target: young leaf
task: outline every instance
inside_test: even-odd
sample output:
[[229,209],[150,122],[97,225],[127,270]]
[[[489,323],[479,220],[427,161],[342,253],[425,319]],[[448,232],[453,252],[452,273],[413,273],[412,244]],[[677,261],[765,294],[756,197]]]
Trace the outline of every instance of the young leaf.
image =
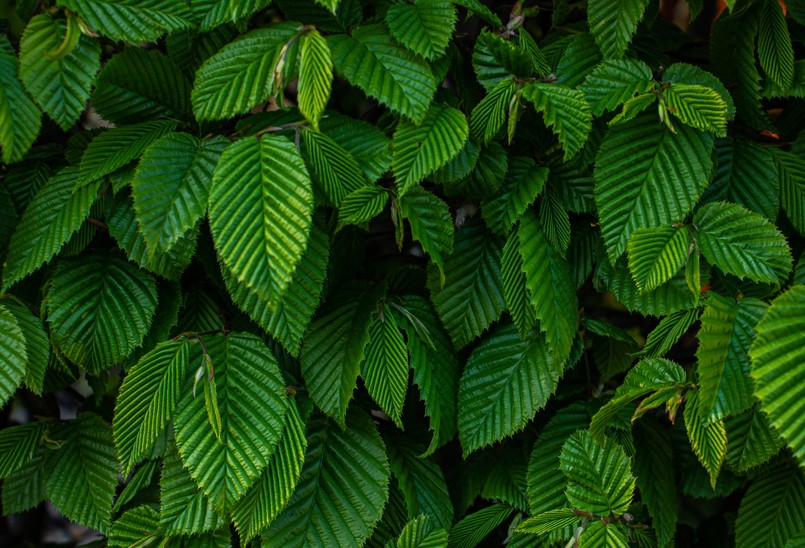
[[139,228],[151,253],[164,253],[172,249],[181,238],[205,215],[213,172],[220,157],[229,143],[226,139],[218,137],[203,142],[186,133],[171,133],[161,138],[148,148],[140,161],[136,175],[131,184],[135,210]]
[[284,386],[276,360],[266,346],[256,336],[243,333],[234,333],[227,335],[204,336],[205,352],[212,364],[211,370],[219,390],[218,402],[223,428],[219,437],[214,433],[208,420],[203,397],[195,397],[190,379],[186,381],[177,408],[175,422],[176,442],[183,462],[195,480],[217,509],[229,511],[258,479],[260,473],[264,470],[282,432],[283,420],[286,411]]
[[328,41],[336,68],[339,74],[387,107],[417,123],[422,122],[429,108],[437,83],[428,64],[397,44],[381,24],[368,24],[355,29],[350,35],[336,35],[328,37]]
[[67,130],[75,123],[86,106],[95,74],[100,67],[100,47],[98,42],[80,33],[74,47],[65,56],[54,56],[54,52],[58,50],[62,42],[70,37],[62,35],[80,32],[75,24],[64,20],[57,20],[44,13],[31,18],[20,41],[20,77],[28,90],[41,107],[62,129]]
[[140,344],[148,331],[157,305],[156,283],[152,276],[133,265],[113,255],[96,253],[62,260],[54,271],[46,302],[51,335],[61,351],[75,363],[79,363],[90,372],[100,372],[119,363]]
[[369,416],[360,411],[348,414],[343,431],[321,415],[312,419],[307,430],[308,446],[299,483],[286,507],[265,533],[262,540],[265,547],[297,547],[319,544],[338,546],[361,545],[379,520],[388,497],[389,467],[383,442]]
[[635,480],[631,472],[631,461],[620,445],[605,437],[599,445],[588,432],[582,430],[571,435],[565,443],[560,454],[560,467],[568,480],[566,492],[568,501],[573,508],[603,516],[621,515],[627,511],[631,502],[635,485]]
[[418,124],[402,120],[395,132],[392,143],[393,153],[393,169],[399,194],[403,194],[436,170],[443,166],[460,152],[468,136],[469,131],[466,117],[459,110],[433,105]]
[[616,110],[621,104],[639,94],[646,93],[653,88],[651,69],[642,61],[630,59],[616,60],[609,59],[599,64],[586,78],[581,88],[584,93],[594,115],[601,116],[604,112]]
[[563,363],[555,360],[542,334],[534,334],[522,341],[515,327],[510,324],[498,327],[472,353],[460,382],[458,428],[464,455],[511,435],[522,429],[538,410],[544,407],[554,390],[561,375]]
[[408,359],[404,340],[393,313],[384,311],[381,318],[374,316],[369,328],[369,344],[366,350],[366,356],[361,375],[371,396],[384,412],[403,430],[402,410],[408,385]]
[[244,283],[272,306],[276,306],[289,286],[294,271],[307,245],[312,221],[313,199],[311,181],[302,159],[292,142],[281,136],[265,135],[260,138],[246,138],[230,145],[223,154],[215,170],[210,193],[209,217],[211,230],[220,259],[239,283]]
[[722,137],[726,136],[727,106],[720,94],[715,90],[702,85],[678,83],[674,83],[662,93],[671,112],[684,123],[695,128],[712,132],[718,136]]
[[791,253],[784,237],[774,225],[764,218],[737,205],[724,202],[717,202],[703,205],[694,215],[693,223],[698,229],[696,236],[700,250],[707,260],[724,272],[755,281],[777,284],[786,279],[792,267]]
[[298,99],[300,111],[310,122],[314,129],[318,129],[318,123],[330,97],[332,82],[332,61],[330,51],[326,41],[316,29],[310,29],[301,38],[299,66]]

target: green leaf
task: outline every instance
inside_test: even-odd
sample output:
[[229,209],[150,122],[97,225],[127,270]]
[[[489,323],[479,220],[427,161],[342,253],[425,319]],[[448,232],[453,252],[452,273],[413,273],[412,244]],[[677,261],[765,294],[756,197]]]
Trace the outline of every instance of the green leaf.
[[197,72],[191,98],[195,116],[198,121],[224,119],[247,112],[276,92],[275,69],[278,65],[284,47],[299,30],[299,24],[291,22],[274,23],[269,27],[254,30],[225,46],[204,62]]
[[120,362],[141,344],[150,326],[157,304],[156,284],[152,276],[120,258],[106,254],[92,254],[60,261],[54,272],[46,300],[48,319],[52,336],[61,351],[72,361],[83,365],[88,371],[98,373]]
[[239,283],[244,283],[272,306],[277,305],[290,284],[293,273],[306,247],[312,222],[313,196],[310,178],[301,157],[292,142],[281,136],[265,135],[260,138],[245,138],[230,145],[222,155],[214,173],[210,195],[209,217],[211,230],[220,259]]
[[123,382],[116,402],[113,425],[117,452],[125,475],[129,474],[134,466],[147,454],[172,418],[186,380],[196,363],[200,363],[201,357],[199,348],[190,349],[191,343],[183,340],[163,342],[145,355],[129,370]]
[[605,431],[611,420],[623,409],[634,400],[661,389],[682,387],[685,382],[685,371],[676,363],[670,360],[657,358],[642,359],[638,364],[629,371],[621,386],[617,388],[615,396],[593,416],[589,430],[591,435],[597,440],[603,440],[605,436]]
[[27,94],[22,84],[17,78],[17,60],[11,53],[3,51],[0,55],[0,147],[2,147],[2,163],[9,164],[21,160],[25,155],[37,137],[41,126],[41,113],[34,103]]
[[680,83],[695,85],[701,85],[717,91],[727,106],[727,118],[730,120],[735,117],[735,107],[730,93],[719,79],[709,72],[703,70],[696,66],[684,63],[674,63],[663,72],[661,81],[672,85]]
[[454,5],[465,7],[468,11],[480,16],[478,17],[495,27],[502,27],[503,25],[499,17],[495,14],[486,6],[478,0],[451,0]]
[[623,526],[618,523],[606,523],[600,520],[595,520],[589,524],[583,534],[579,537],[578,544],[579,548],[596,548],[600,547],[615,548],[628,548],[630,545],[629,540]]
[[138,467],[128,479],[124,488],[115,499],[115,503],[112,510],[113,514],[118,514],[120,510],[146,489],[152,486],[154,477],[159,463],[157,460],[148,460]]
[[78,32],[77,27],[62,20],[57,20],[46,14],[40,14],[30,20],[20,41],[20,76],[25,86],[40,106],[62,129],[67,130],[75,123],[86,106],[95,74],[100,67],[100,47],[98,42],[80,33],[76,45],[65,55],[54,56],[62,41],[70,38],[62,35]]
[[310,122],[314,129],[318,129],[318,123],[330,97],[333,76],[332,71],[332,58],[327,42],[316,29],[310,29],[301,38],[299,66],[298,101],[300,111]]
[[778,284],[787,278],[792,268],[791,253],[784,237],[775,226],[766,219],[735,204],[723,202],[717,202],[703,205],[694,215],[693,222],[698,229],[696,236],[699,248],[706,259],[724,272],[755,281]]
[[704,86],[695,84],[673,83],[668,89],[664,90],[663,95],[669,110],[685,124],[695,128],[711,132],[722,137],[726,136],[727,106],[720,94],[715,90]]
[[710,294],[701,319],[701,326],[698,332],[699,345],[696,351],[700,412],[706,422],[719,420],[731,415],[735,415],[752,407],[754,402],[753,393],[753,386],[750,374],[749,348],[755,336],[755,327],[766,310],[766,304],[762,301],[750,298],[741,299],[737,301],[724,299],[715,294]]
[[569,264],[549,243],[539,221],[533,213],[527,212],[518,229],[520,252],[523,262],[523,272],[526,277],[526,285],[541,331],[545,333],[550,350],[557,362],[563,363],[569,355],[578,324],[578,304],[575,285],[571,277]]
[[541,193],[548,179],[549,171],[547,167],[536,166],[534,161],[530,158],[519,156],[510,160],[509,169],[502,186],[497,195],[481,203],[481,208],[484,220],[491,230],[499,234],[507,234]]
[[165,457],[161,472],[160,487],[160,527],[167,534],[199,534],[221,528],[226,524],[224,517],[216,513],[211,502],[194,481],[188,469],[184,468],[179,456],[174,450]]
[[412,519],[418,515],[423,514],[428,515],[433,521],[435,527],[449,530],[453,520],[453,506],[443,472],[437,463],[433,459],[421,458],[422,446],[416,445],[401,439],[392,439],[388,445],[388,456],[392,473],[398,482],[399,489],[403,493],[408,512],[408,518]]
[[301,370],[311,397],[318,407],[342,426],[348,405],[352,395],[364,356],[364,351],[369,342],[369,331],[371,316],[386,289],[382,285],[369,288],[361,284],[356,283],[344,286],[325,303],[317,317],[308,328],[300,356]]
[[568,501],[573,508],[603,516],[618,515],[625,513],[631,503],[635,484],[635,480],[631,472],[631,462],[621,446],[608,438],[604,438],[600,444],[593,440],[589,432],[581,430],[571,435],[565,443],[560,454],[560,468],[568,480],[566,492]]
[[484,144],[492,140],[504,124],[509,111],[512,99],[518,87],[514,79],[503,79],[493,88],[487,94],[474,108],[470,116],[470,132],[473,138]]
[[453,438],[457,430],[457,396],[460,371],[458,360],[451,341],[428,301],[419,296],[409,295],[404,298],[402,305],[410,317],[405,327],[410,366],[413,370],[413,381],[419,387],[421,398],[424,402],[425,412],[430,421],[430,429],[433,433],[433,438],[424,456],[429,455]]
[[627,245],[629,267],[635,282],[640,291],[644,293],[651,291],[672,278],[685,265],[689,252],[689,238],[688,229],[667,226],[654,228],[639,228],[632,235]]
[[[0,479],[4,479],[31,461],[34,457],[42,439],[46,432],[47,425],[43,422],[32,422],[23,425],[7,427],[0,431]],[[4,308],[0,306],[0,314]]]
[[42,395],[44,388],[44,380],[51,354],[49,337],[41,319],[30,311],[28,307],[8,299],[2,306],[15,318],[24,338],[24,345],[26,358],[24,382],[27,388],[38,395]]
[[282,344],[288,352],[294,356],[299,355],[302,338],[319,304],[324,288],[327,266],[330,254],[328,235],[323,227],[321,216],[315,216],[307,246],[295,270],[290,284],[276,307],[272,307],[245,284],[237,284],[227,271],[223,276],[225,284],[235,304]]
[[472,63],[479,83],[489,92],[503,80],[510,79],[514,76],[521,78],[529,78],[533,76],[534,66],[530,53],[524,48],[520,47],[512,40],[505,40],[500,36],[485,29],[477,37],[472,57]]
[[[775,163],[775,156],[767,149],[751,142],[747,143],[739,139],[718,140],[716,144],[717,158],[717,168],[713,181],[703,196],[703,201],[730,201],[756,212],[773,221],[777,218],[781,198],[785,205],[785,190],[781,193],[779,187],[785,186],[784,176],[784,167],[781,162]],[[780,173],[778,178],[778,165]]]
[[362,224],[370,221],[382,213],[385,209],[389,199],[389,194],[387,190],[379,186],[372,185],[361,187],[347,195],[341,203],[338,215],[339,224],[345,225],[352,224]]
[[393,154],[393,169],[399,194],[404,194],[429,175],[444,165],[451,159],[459,154],[468,136],[469,131],[467,121],[464,115],[456,109],[432,105],[418,124],[402,120],[398,126],[392,142]]
[[609,257],[612,264],[625,251],[627,242],[636,229],[666,226],[683,219],[690,211],[707,185],[712,168],[713,138],[694,129],[681,126],[673,133],[665,127],[658,124],[654,113],[644,113],[628,123],[610,128],[602,143],[595,160],[595,200]]
[[665,428],[656,422],[643,419],[635,423],[633,431],[635,449],[633,470],[642,500],[646,505],[652,518],[652,527],[657,532],[658,546],[668,546],[674,538],[677,524],[677,508],[675,504],[669,504],[677,497],[677,490],[674,469],[672,440]]
[[684,410],[684,420],[691,446],[699,461],[707,471],[709,475],[711,488],[715,488],[717,478],[726,455],[727,441],[726,429],[723,421],[708,422],[707,417],[702,415],[699,402],[699,392],[690,390],[686,395],[686,402]]
[[208,420],[204,397],[195,397],[188,378],[177,408],[175,422],[176,441],[184,464],[201,488],[211,499],[217,509],[230,510],[255,482],[265,468],[282,432],[283,418],[286,411],[284,386],[276,360],[266,346],[254,335],[240,334],[204,336],[203,341],[212,364],[209,374],[214,376],[221,419],[223,427],[219,438],[214,432]]
[[614,60],[610,59],[599,64],[585,79],[581,88],[584,93],[594,115],[601,116],[604,112],[616,110],[621,104],[639,94],[647,93],[652,89],[653,83],[651,69],[642,61],[631,59]]
[[304,147],[303,154],[314,181],[318,183],[328,201],[334,206],[339,207],[346,196],[359,190],[367,188],[367,181],[359,163],[353,155],[334,139],[325,134],[312,131],[305,131],[301,134]]
[[429,64],[401,46],[397,45],[392,37],[381,24],[369,24],[357,28],[349,35],[334,35],[327,38],[337,71],[348,81],[393,111],[399,113],[417,123],[422,122],[429,110],[430,103],[437,85]]
[[801,468],[782,465],[757,477],[749,488],[741,501],[736,520],[736,546],[758,546],[781,547],[786,546],[786,542],[800,531],[805,520],[805,474]]
[[159,538],[159,512],[150,505],[143,504],[125,512],[115,521],[108,539],[108,546],[115,548],[129,548],[145,541],[153,542]]
[[527,489],[530,513],[536,515],[565,506],[568,502],[564,493],[567,481],[560,469],[560,453],[565,442],[575,431],[587,429],[590,421],[589,413],[584,403],[578,402],[563,408],[552,417],[541,431],[530,457],[527,472]]
[[453,251],[454,229],[453,221],[447,204],[429,192],[415,187],[400,198],[399,203],[403,217],[409,221],[413,238],[420,243],[424,251],[429,254],[433,263],[437,265],[443,277],[445,260]]
[[515,327],[509,324],[498,327],[473,351],[460,381],[458,426],[460,439],[464,455],[511,435],[522,429],[547,402],[555,389],[562,372],[563,362],[555,361],[543,336],[538,333],[522,341]]
[[592,36],[586,33],[568,37],[566,41],[558,41],[552,45],[557,48],[558,60],[556,66],[557,83],[577,88],[583,84],[586,78],[602,60],[601,53]]
[[52,467],[45,464],[45,448],[40,448],[35,454],[33,458],[3,480],[2,504],[5,513],[20,513],[35,507],[48,498],[45,490],[47,478]]
[[456,11],[449,0],[419,0],[414,3],[404,3],[394,4],[388,9],[386,20],[390,33],[398,42],[418,55],[431,61],[443,55],[451,39],[456,21]]
[[805,234],[805,159],[791,153],[783,151],[775,151],[774,156],[779,171],[780,189],[780,200],[788,218],[800,234]]
[[142,42],[154,42],[163,34],[190,27],[192,16],[189,6],[181,0],[151,0],[144,2],[136,0],[58,0],[57,4],[78,14],[90,28],[115,41],[123,41],[134,44]]
[[[231,22],[239,22],[245,20],[255,13],[270,5],[270,0],[207,0],[202,3],[197,0],[193,2],[197,18],[200,18],[199,28],[203,30],[215,29],[224,23]],[[201,7],[206,8],[206,13],[203,13],[203,18],[199,12]]]
[[782,449],[784,442],[777,432],[771,425],[767,416],[761,409],[760,404],[755,404],[751,409],[725,420],[727,431],[728,441],[726,458],[731,468],[738,471],[745,471],[749,469],[766,463]]
[[481,222],[469,222],[456,232],[453,253],[445,259],[444,269],[445,277],[443,285],[435,265],[429,269],[428,284],[433,304],[455,346],[460,349],[467,345],[499,318],[505,305],[502,293],[500,267],[502,244],[498,238],[485,229]]
[[321,416],[312,419],[307,431],[308,445],[300,480],[285,509],[268,529],[262,539],[264,546],[292,547],[313,545],[340,546],[361,546],[379,520],[388,497],[389,467],[383,442],[369,416],[359,412],[349,413],[344,431]]
[[392,160],[390,140],[383,132],[372,124],[333,112],[328,112],[326,117],[320,123],[320,130],[352,155],[370,183],[380,178],[390,167]]
[[805,315],[802,310],[805,305],[805,286],[796,285],[772,301],[771,306],[755,328],[757,334],[749,351],[752,361],[752,376],[755,381],[755,395],[761,402],[761,408],[768,415],[770,422],[785,440],[800,463],[805,463],[805,412],[803,406],[802,392],[805,386],[805,368],[802,364],[805,351],[798,335],[805,326]]
[[77,187],[88,184],[110,174],[138,157],[153,143],[170,132],[175,128],[175,122],[158,120],[107,130],[93,139],[82,156]]
[[447,548],[448,542],[448,534],[445,528],[440,528],[435,525],[433,519],[427,515],[421,515],[407,523],[397,540],[396,548]]
[[47,496],[66,518],[105,533],[111,528],[111,514],[113,498],[117,484],[118,470],[111,430],[103,420],[93,413],[84,412],[78,414],[76,419],[65,424],[52,434],[64,442],[57,451],[48,454],[47,459],[54,463],[47,480]]
[[308,442],[305,436],[305,425],[300,416],[296,405],[289,400],[284,429],[276,450],[271,455],[267,465],[260,478],[237,504],[232,513],[232,518],[243,540],[246,544],[272,523],[289,501],[299,481],[303,466]]
[[582,517],[569,508],[560,508],[541,513],[523,521],[516,527],[518,532],[533,534],[541,534],[550,532],[577,524]]
[[164,253],[173,248],[179,240],[205,216],[213,172],[218,161],[230,141],[219,136],[202,142],[187,133],[171,133],[158,140],[148,148],[140,161],[136,175],[131,184],[135,210],[139,228],[151,253]]
[[402,429],[402,412],[408,385],[408,358],[404,339],[393,314],[384,309],[379,317],[373,314],[373,318],[369,328],[369,341],[361,375],[369,393],[382,410]]
[[191,118],[190,93],[190,85],[177,65],[169,58],[157,50],[150,50],[142,48],[129,48],[112,57],[97,76],[95,83],[96,88],[92,96],[92,105],[103,118],[118,125],[133,124],[145,119],[153,119],[162,117],[179,118],[185,120]]
[[604,0],[590,0],[588,4],[588,23],[592,34],[605,58],[621,58],[626,50],[650,0],[618,0],[614,1]]
[[17,282],[34,272],[44,263],[49,262],[79,229],[83,223],[97,197],[98,185],[90,185],[73,191],[78,173],[78,168],[68,167],[51,177],[37,193],[25,211],[11,239],[9,250],[3,270],[3,285],[6,290]]
[[788,90],[793,81],[794,69],[794,53],[788,28],[782,6],[773,2],[767,2],[762,5],[760,16],[758,42],[757,48],[760,64],[766,74],[781,90]]
[[527,284],[527,279],[524,270],[524,261],[520,251],[519,233],[514,229],[507,240],[503,250],[501,262],[501,278],[506,307],[522,339],[527,338],[530,332],[537,327],[537,316]]
[[592,125],[592,114],[583,92],[556,84],[534,82],[524,87],[521,92],[522,97],[532,102],[536,110],[542,114],[545,122],[557,136],[564,150],[564,161],[568,160],[575,156],[581,149],[586,141]]
[[510,517],[514,510],[510,505],[497,503],[486,507],[464,517],[450,530],[448,547],[453,548],[473,548],[477,546],[494,530]]

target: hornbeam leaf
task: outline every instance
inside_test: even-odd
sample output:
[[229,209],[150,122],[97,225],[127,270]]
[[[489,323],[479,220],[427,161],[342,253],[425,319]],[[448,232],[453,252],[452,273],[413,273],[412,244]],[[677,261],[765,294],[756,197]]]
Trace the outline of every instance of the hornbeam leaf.
[[98,373],[119,363],[141,344],[150,327],[157,304],[156,284],[153,277],[130,263],[115,256],[96,253],[62,260],[54,271],[46,301],[51,334],[58,348],[71,360],[91,372]]
[[652,527],[657,532],[658,546],[667,546],[674,536],[677,523],[677,506],[667,502],[676,498],[677,491],[674,470],[672,439],[663,426],[656,422],[643,419],[635,423],[633,430],[635,449],[633,470],[642,500],[646,505],[652,518]]
[[693,223],[698,229],[696,236],[702,255],[711,263],[724,272],[755,281],[776,284],[780,283],[787,278],[792,266],[791,252],[784,237],[772,223],[759,215],[749,211],[738,205],[724,202],[717,202],[703,205],[694,216]]
[[431,61],[443,55],[451,39],[456,21],[456,12],[450,0],[420,0],[414,3],[403,3],[393,4],[388,10],[386,17],[386,22],[391,33],[400,43],[415,53]]
[[453,253],[445,259],[444,269],[445,277],[443,285],[438,270],[434,265],[429,270],[428,285],[431,292],[431,300],[453,342],[457,348],[462,348],[477,337],[499,317],[505,306],[502,293],[500,267],[502,243],[498,237],[491,234],[481,223],[476,221],[467,223],[456,232]]
[[475,106],[470,116],[470,131],[473,138],[485,144],[492,140],[505,122],[512,98],[517,90],[517,85],[514,79],[503,79]]
[[713,138],[687,126],[676,127],[676,134],[657,124],[656,115],[648,111],[627,123],[609,128],[595,159],[595,200],[611,264],[624,252],[628,241],[636,229],[663,226],[684,220],[708,184],[712,166]]
[[331,35],[328,39],[334,62],[339,74],[390,109],[403,115],[417,123],[421,122],[427,113],[437,85],[429,64],[397,44],[381,24],[369,24],[357,28],[349,35]]
[[80,34],[76,44],[66,56],[53,56],[52,52],[56,51],[64,39],[66,33],[79,32],[76,27],[71,28],[65,20],[58,20],[44,13],[31,18],[20,41],[20,77],[28,90],[37,102],[63,130],[67,130],[74,124],[86,107],[95,74],[100,67],[100,47],[97,41]]
[[791,538],[796,536],[805,520],[805,474],[801,467],[791,467],[784,464],[776,466],[773,470],[757,476],[742,499],[737,515],[736,524],[736,545],[741,546],[757,546],[782,547],[791,545],[785,543]]
[[448,544],[448,534],[446,529],[438,527],[429,515],[421,515],[406,524],[397,540],[396,548],[447,548]]
[[767,2],[762,5],[760,16],[758,42],[757,48],[760,64],[767,76],[782,90],[787,90],[793,82],[794,70],[794,52],[783,8],[778,4]]
[[428,253],[444,278],[444,266],[445,258],[453,251],[454,229],[453,221],[447,204],[431,193],[419,188],[414,188],[400,198],[399,203],[403,217],[409,221],[413,238],[421,244],[424,251]]
[[715,488],[717,478],[726,455],[727,445],[726,429],[723,421],[706,422],[707,417],[702,416],[699,400],[699,393],[695,391],[689,391],[686,396],[687,400],[684,409],[684,421],[692,449],[701,463],[708,472],[711,487]]
[[692,127],[712,132],[718,136],[724,137],[726,133],[727,113],[727,104],[716,90],[700,85],[695,84],[673,83],[664,92],[664,97],[671,112],[684,123]]
[[590,0],[588,6],[588,20],[590,31],[604,56],[608,58],[621,58],[626,50],[649,3],[649,0]]
[[34,422],[21,425],[8,427],[0,431],[0,480],[5,478],[22,467],[33,459],[46,431],[47,425],[43,422]]
[[15,318],[24,338],[24,346],[26,357],[24,383],[28,389],[39,395],[44,392],[44,381],[51,355],[51,350],[49,336],[40,317],[33,314],[28,307],[22,304],[8,300],[3,305]]
[[188,469],[184,468],[178,454],[173,450],[164,459],[160,481],[160,527],[168,534],[199,534],[221,528],[226,522],[222,515],[217,513],[208,497],[202,492],[192,478]]
[[784,441],[770,423],[767,415],[762,410],[760,404],[755,404],[751,409],[732,417],[725,419],[728,439],[727,458],[731,468],[738,471],[744,471],[767,462],[778,453],[785,445]]
[[123,41],[134,44],[141,42],[154,42],[163,34],[190,27],[192,18],[190,8],[184,1],[177,0],[58,0],[57,4],[80,15],[90,28],[116,41]]
[[307,130],[302,133],[303,155],[310,169],[313,179],[331,204],[338,207],[347,195],[367,187],[367,180],[357,159],[337,141],[326,134]]
[[286,410],[284,385],[276,360],[268,348],[255,336],[243,333],[233,333],[228,335],[203,336],[206,352],[212,364],[209,370],[214,376],[218,395],[218,407],[223,428],[219,438],[213,430],[208,420],[204,397],[194,397],[191,378],[186,380],[176,413],[175,424],[175,436],[180,455],[185,466],[216,508],[225,511],[231,510],[238,501],[258,479],[261,472],[265,469],[281,435]]
[[631,461],[620,445],[608,438],[604,438],[600,444],[593,439],[589,432],[582,430],[571,435],[565,443],[560,454],[560,467],[568,480],[566,495],[571,507],[601,516],[620,515],[626,512],[631,502],[635,485],[635,480],[631,472]]
[[369,288],[361,284],[355,283],[344,286],[324,304],[318,316],[308,328],[300,356],[301,372],[313,400],[319,408],[342,425],[356,382],[364,356],[364,351],[369,341],[369,331],[371,315],[385,291],[385,287],[380,285]]
[[52,469],[47,480],[47,496],[66,517],[81,524],[107,533],[111,526],[112,504],[118,476],[118,468],[115,458],[115,452],[111,429],[99,416],[88,412],[81,412],[75,420],[61,426],[51,434],[64,441],[58,451],[49,452],[46,459],[52,463]]
[[547,402],[555,389],[562,372],[563,362],[556,362],[542,334],[533,334],[523,341],[513,324],[499,326],[475,350],[470,357],[460,382],[458,423],[459,435],[464,455],[511,435],[522,429]]
[[464,115],[456,109],[433,105],[428,110],[421,121],[417,124],[402,120],[395,132],[392,143],[393,155],[393,169],[399,194],[403,194],[426,177],[444,165],[461,151],[469,133],[467,121]]
[[522,96],[533,103],[536,110],[542,114],[545,122],[557,136],[564,150],[564,158],[566,162],[579,152],[586,141],[592,126],[592,114],[583,92],[562,85],[534,82],[524,87],[521,92]]
[[541,534],[550,532],[576,524],[580,521],[581,517],[569,508],[561,508],[548,511],[534,516],[521,522],[517,527],[518,532],[533,534]]
[[509,162],[508,171],[501,188],[495,197],[483,202],[481,206],[483,218],[491,230],[499,234],[507,234],[542,191],[548,179],[549,171],[547,167],[537,166],[531,158],[521,157],[514,158]]
[[629,268],[636,284],[642,293],[648,292],[671,279],[685,265],[689,251],[689,236],[686,228],[665,227],[641,228],[635,231],[631,237],[627,247],[629,263]]
[[139,228],[151,253],[165,253],[172,249],[181,238],[205,215],[213,172],[219,159],[229,142],[221,137],[200,141],[191,135],[183,133],[171,133],[158,140],[147,149],[140,162],[135,176],[131,183],[135,209]]
[[218,254],[237,282],[245,284],[273,307],[277,305],[291,282],[293,273],[307,245],[312,222],[313,196],[310,178],[302,159],[292,142],[281,136],[265,135],[260,138],[245,138],[229,146],[224,152],[215,170],[210,193],[209,217],[211,230]]
[[796,285],[772,301],[771,306],[755,328],[757,334],[749,351],[752,361],[752,376],[755,382],[755,395],[761,402],[761,407],[768,416],[769,421],[784,439],[801,465],[805,464],[805,400],[801,397],[805,386],[805,350],[798,335],[805,326],[805,285]]
[[301,37],[299,67],[298,98],[300,112],[310,121],[313,128],[318,130],[318,123],[330,97],[332,82],[332,59],[328,44],[316,29],[311,29]]
[[369,341],[361,375],[368,391],[380,408],[403,430],[402,413],[408,386],[408,358],[404,340],[394,315],[390,310],[384,310],[381,318],[374,314],[369,329]]
[[351,412],[346,418],[344,431],[321,415],[312,419],[308,427],[308,445],[303,468],[298,484],[286,507],[265,533],[262,540],[265,547],[296,547],[316,545],[329,546],[360,547],[369,535],[380,518],[388,497],[389,467],[383,442],[369,416],[360,412]]
[[11,51],[0,50],[0,147],[2,147],[2,159],[3,163],[9,164],[22,159],[36,139],[41,127],[41,112],[27,94],[22,84],[17,77],[17,60]]
[[372,185],[370,186],[363,186],[348,194],[341,203],[339,210],[339,224],[345,225],[350,224],[359,224],[369,222],[384,211],[389,200],[389,194],[387,190],[379,186]]
[[183,340],[176,342],[163,342],[145,355],[129,370],[123,382],[116,404],[113,424],[117,453],[122,464],[124,475],[128,475],[134,466],[147,454],[172,418],[186,379],[192,371],[194,364],[200,363],[201,357],[199,347]]
[[597,116],[601,116],[605,111],[613,111],[623,103],[636,95],[648,92],[653,87],[651,69],[642,61],[630,59],[616,60],[609,59],[599,64],[586,78],[581,88],[584,93],[593,113]]

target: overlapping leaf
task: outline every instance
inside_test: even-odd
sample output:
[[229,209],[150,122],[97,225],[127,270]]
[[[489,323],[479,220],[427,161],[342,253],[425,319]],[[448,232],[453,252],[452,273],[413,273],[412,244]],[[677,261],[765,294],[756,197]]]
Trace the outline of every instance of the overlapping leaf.
[[199,534],[218,529],[225,525],[225,521],[222,515],[216,512],[209,498],[202,492],[180,460],[174,450],[164,458],[160,480],[160,527],[168,534]]
[[630,59],[617,60],[609,59],[598,65],[586,78],[582,87],[584,93],[593,113],[598,116],[607,111],[613,111],[623,103],[636,95],[648,92],[652,87],[652,76],[650,68],[642,61]]
[[405,342],[394,315],[384,311],[382,318],[375,316],[369,328],[369,344],[366,351],[366,357],[361,375],[371,396],[380,407],[398,426],[402,429],[402,410],[408,385],[408,362]]
[[4,405],[20,385],[25,374],[28,357],[25,346],[25,338],[15,316],[4,304],[0,303],[0,342],[0,381],[0,405]]
[[685,264],[688,257],[689,247],[689,238],[686,228],[665,227],[643,228],[638,229],[632,234],[627,247],[629,262],[629,267],[637,287],[643,292],[648,292],[671,279]]
[[428,253],[433,261],[444,275],[444,266],[445,258],[453,251],[454,229],[453,220],[450,214],[447,204],[429,192],[418,188],[414,188],[401,197],[399,201],[400,207],[403,217],[409,221],[413,238],[420,242],[424,251]]
[[521,92],[522,97],[532,102],[536,110],[542,114],[545,122],[557,136],[564,149],[564,157],[566,161],[573,157],[579,152],[586,141],[592,125],[592,114],[583,92],[564,86],[539,82],[535,82],[524,87]]
[[685,426],[691,446],[698,459],[708,473],[711,487],[715,488],[717,478],[723,462],[726,456],[727,444],[726,428],[722,420],[709,422],[706,417],[702,415],[699,400],[699,392],[691,391],[686,394],[687,401],[684,410]]
[[302,135],[304,146],[303,154],[311,171],[311,175],[321,188],[328,201],[338,208],[346,196],[366,187],[367,182],[361,166],[357,159],[337,141],[326,134],[312,131],[304,131]]
[[456,20],[456,12],[450,0],[419,0],[414,3],[405,3],[393,4],[389,9],[386,15],[386,21],[391,34],[402,44],[415,53],[429,60],[433,60],[441,56],[447,47],[452,35]]
[[317,30],[311,29],[302,36],[299,55],[299,94],[298,99],[300,112],[311,122],[314,129],[318,129],[318,123],[330,97],[332,82],[332,61],[329,47],[326,41]]
[[607,58],[618,58],[622,57],[630,42],[636,30],[638,22],[642,19],[644,12],[650,0],[618,0],[614,2],[606,0],[591,0],[588,5],[588,21],[591,32],[603,54]]
[[764,3],[760,11],[758,42],[757,50],[760,64],[767,76],[772,79],[777,86],[783,90],[787,90],[792,84],[794,72],[794,53],[788,28],[785,18],[784,8],[778,4],[770,3]]
[[90,28],[116,41],[123,41],[135,44],[141,42],[153,42],[166,33],[190,27],[192,17],[189,6],[180,0],[148,0],[144,1],[134,0],[58,0],[58,5],[79,14]]
[[531,158],[523,157],[516,157],[510,161],[508,172],[501,188],[496,196],[482,203],[482,212],[484,219],[491,230],[500,234],[507,234],[534,201],[541,192],[548,179],[549,171],[547,167],[537,166]]
[[21,160],[36,139],[41,127],[41,113],[34,103],[27,94],[22,84],[17,77],[17,61],[10,51],[1,50],[0,55],[0,147],[2,147],[2,162],[8,164]]

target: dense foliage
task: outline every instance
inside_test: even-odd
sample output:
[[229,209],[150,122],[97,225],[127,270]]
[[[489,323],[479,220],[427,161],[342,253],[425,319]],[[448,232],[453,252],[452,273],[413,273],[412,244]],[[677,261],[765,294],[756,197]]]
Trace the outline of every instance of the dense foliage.
[[109,546],[474,546],[484,542],[517,546],[801,546],[805,541],[805,265],[802,258],[805,213],[805,0],[732,0],[718,13],[713,2],[688,0],[691,24],[676,25],[664,16],[672,3],[655,0],[560,0],[491,8],[478,0],[19,0],[5,3],[0,44],[0,260],[0,399],[4,406],[0,451],[3,513],[24,513],[48,499],[66,518],[107,535]]

